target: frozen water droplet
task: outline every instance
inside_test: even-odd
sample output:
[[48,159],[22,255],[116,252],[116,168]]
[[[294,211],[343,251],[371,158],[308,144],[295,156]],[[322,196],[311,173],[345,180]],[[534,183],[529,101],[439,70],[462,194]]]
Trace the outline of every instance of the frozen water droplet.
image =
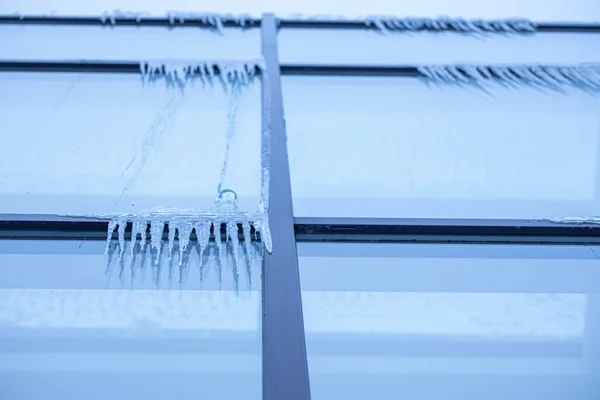
[[245,220],[243,221],[242,222],[242,228],[244,239],[245,245],[248,249],[249,248],[251,241],[251,227],[249,222]]
[[223,248],[223,244],[221,238],[221,224],[222,224],[221,220],[216,220],[214,221],[213,222],[213,233],[215,238],[215,242],[217,246],[218,251],[218,255],[222,260],[224,256]]
[[182,223],[179,227],[178,231],[179,233],[179,265],[181,266],[183,263],[183,259],[184,253],[188,246],[190,241],[190,237],[193,227],[191,223]]
[[105,249],[104,254],[108,256],[109,252],[110,245],[114,231],[117,225],[117,221],[113,220],[112,220],[108,222],[107,238],[106,245]]
[[125,237],[126,221],[122,220],[118,221],[118,234],[119,248],[120,246],[119,253],[119,261],[123,260],[122,259],[123,253],[125,249]]
[[239,240],[239,236],[237,224],[235,221],[229,221],[227,224],[227,235],[231,241],[232,249],[234,255],[234,259],[236,264],[236,268],[235,270],[236,274],[239,274],[238,268],[241,264],[240,257],[238,249]]
[[170,221],[168,225],[168,260],[172,262],[172,254],[174,246],[175,238],[176,231],[178,227],[178,223],[174,221]]
[[[137,221],[133,221],[132,224],[131,244],[130,253],[133,258],[135,246],[137,241],[137,237],[138,235],[142,235],[142,231],[144,231],[144,237],[145,235],[145,227],[144,222]],[[144,242],[143,240],[141,243],[141,247],[143,248]]]
[[199,246],[200,257],[202,257],[203,252],[208,245],[210,238],[210,233],[211,221],[203,221],[195,224],[194,227],[196,231],[197,238]]
[[157,256],[155,261],[155,265],[159,264],[161,253],[161,247],[162,235],[164,230],[165,222],[158,220],[151,220],[150,223],[151,245],[152,249],[157,252]]

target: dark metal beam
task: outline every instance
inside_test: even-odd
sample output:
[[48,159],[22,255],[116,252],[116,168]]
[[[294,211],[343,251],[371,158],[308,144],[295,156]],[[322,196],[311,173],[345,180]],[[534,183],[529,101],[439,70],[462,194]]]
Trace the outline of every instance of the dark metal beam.
[[[112,26],[109,15],[103,18],[101,16],[93,17],[26,15],[18,15],[0,15],[0,24],[35,25],[47,25]],[[279,19],[279,28],[320,29],[345,29],[378,30],[375,26],[366,24],[365,20],[361,20],[289,19]],[[187,19],[183,22],[176,21],[172,23],[168,17],[147,17],[141,16],[140,18],[130,17],[115,17],[115,26],[151,26],[168,27],[197,27],[209,29],[216,29],[209,23],[201,20]],[[537,33],[600,33],[600,24],[596,23],[556,22],[536,22]],[[246,19],[243,25],[234,18],[224,18],[222,22],[224,27],[251,28],[259,28],[262,20],[252,18]]]
[[[99,25],[113,27],[127,26],[146,27],[166,27],[170,28],[183,27],[190,27],[212,29],[216,29],[214,25],[208,22],[197,19],[189,18],[181,22],[177,18],[172,22],[168,17],[115,17],[113,26],[109,16],[103,17],[87,17],[51,16],[29,15],[0,15],[0,24],[35,25],[61,25],[84,26],[95,26]],[[256,28],[260,27],[260,19],[254,19],[250,18],[245,20],[243,25],[237,20],[233,18],[223,18],[222,23],[224,28]]]
[[[294,224],[296,239],[302,242],[380,242],[413,243],[546,244],[559,244],[582,245],[600,243],[600,224],[586,223],[560,223],[544,220],[468,219],[427,219],[405,218],[304,218],[294,218]],[[0,239],[43,239],[104,240],[108,223],[106,219],[83,217],[74,217],[44,214],[0,214]],[[221,226],[221,236],[224,241],[225,225]],[[130,233],[131,227],[129,223],[125,235]]]
[[[313,20],[291,19],[280,19],[279,28],[314,29],[338,29],[373,30],[380,30],[375,26],[366,24],[365,20]],[[600,33],[600,24],[596,23],[579,23],[573,22],[569,23],[533,22],[536,26],[536,33]],[[448,27],[446,31],[453,31],[453,27]],[[428,30],[425,26],[422,30]]]
[[409,77],[425,77],[419,72],[415,66],[371,66],[349,65],[281,65],[281,75],[288,75],[321,76],[386,76]]
[[[0,72],[55,72],[78,73],[122,73],[141,74],[140,61],[111,61],[83,60],[73,61],[69,60],[61,61],[34,61],[12,60],[0,61]],[[221,71],[217,66],[213,66],[214,75],[220,75]],[[257,66],[255,72],[257,75],[261,73],[260,69]]]
[[[109,220],[81,217],[67,217],[52,215],[26,215],[0,214],[0,240],[106,240]],[[227,241],[227,232],[226,223],[221,223],[220,234],[221,241]],[[254,226],[251,225],[251,235],[252,241],[260,241],[260,233],[255,231]],[[128,223],[124,234],[127,240],[131,239],[132,224]],[[238,239],[243,242],[245,240],[241,223],[238,226]],[[167,222],[163,231],[163,239],[168,240],[169,227]],[[211,229],[210,241],[215,241],[214,229]],[[196,235],[193,231],[190,236],[191,241],[197,241]],[[117,232],[113,232],[113,240],[118,238]],[[147,237],[150,238],[151,234],[150,229],[147,229]]]
[[[88,60],[40,61],[8,60],[2,60],[0,64],[0,72],[56,72],[79,73],[140,73],[140,61],[110,61]],[[418,77],[423,76],[415,66],[360,66],[342,65],[338,66],[316,65],[280,65],[281,75],[305,75],[326,76],[330,75],[349,76],[385,76]],[[219,70],[215,66],[215,74],[220,74]],[[257,69],[256,73],[260,75],[261,71]]]
[[264,400],[310,400],[310,392],[299,273],[296,243],[294,232],[291,188],[281,84],[277,47],[277,23],[273,14],[264,14],[262,21],[262,49],[267,71],[263,76],[262,104],[263,108],[263,130],[271,133],[262,140],[269,140],[270,150],[270,182],[269,189],[270,201],[268,212],[273,242],[273,252],[265,254],[262,267],[263,319],[262,375]]
[[306,242],[383,242],[406,243],[468,243],[491,244],[557,244],[584,245],[592,243],[600,243],[600,224],[560,223],[542,220],[505,220],[459,219],[363,218],[295,218],[296,240]]

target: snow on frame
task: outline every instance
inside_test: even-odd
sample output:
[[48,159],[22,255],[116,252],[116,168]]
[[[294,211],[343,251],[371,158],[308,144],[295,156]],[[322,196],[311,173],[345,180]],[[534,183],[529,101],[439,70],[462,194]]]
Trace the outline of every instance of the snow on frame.
[[463,64],[429,65],[417,66],[418,70],[427,80],[437,84],[464,85],[474,84],[484,89],[490,85],[500,84],[509,87],[528,86],[560,91],[567,87],[593,92],[600,92],[600,64],[592,63],[583,63],[575,65],[510,64],[487,65],[483,64]]

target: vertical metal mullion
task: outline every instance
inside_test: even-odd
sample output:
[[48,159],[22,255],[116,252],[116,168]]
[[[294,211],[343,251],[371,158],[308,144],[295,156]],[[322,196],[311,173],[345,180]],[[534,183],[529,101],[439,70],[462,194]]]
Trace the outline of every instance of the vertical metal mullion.
[[263,400],[310,400],[310,392],[297,253],[295,237],[290,179],[280,73],[277,48],[277,23],[273,14],[263,14],[261,29],[262,51],[266,66],[263,76],[262,86],[263,130],[268,129],[270,135],[263,135],[263,140],[269,140],[270,150],[270,166],[269,203],[268,212],[273,243],[273,252],[265,254],[262,266],[262,366]]

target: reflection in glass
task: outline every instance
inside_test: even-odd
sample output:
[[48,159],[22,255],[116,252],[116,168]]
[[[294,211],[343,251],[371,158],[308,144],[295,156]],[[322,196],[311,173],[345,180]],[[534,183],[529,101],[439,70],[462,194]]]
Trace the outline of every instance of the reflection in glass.
[[104,241],[50,241],[0,241],[0,391],[5,398],[46,398],[63,397],[124,399],[142,397],[150,399],[197,396],[231,399],[246,398],[261,399],[261,345],[260,248],[257,243],[240,249],[242,256],[238,266],[231,248],[219,253],[214,244],[208,245],[200,257],[195,241],[184,251],[180,266],[177,239],[169,253],[167,241],[162,243],[163,252],[157,265],[152,261],[156,254],[138,242],[132,254],[128,240],[121,258],[118,240],[110,243],[108,260],[104,253]]
[[543,218],[598,215],[597,162],[600,128],[597,110],[599,97],[577,91],[562,94],[528,88],[513,89],[498,87],[489,94],[473,88],[426,85],[418,79],[395,77],[288,77],[282,79],[295,217],[482,218]]
[[476,399],[559,399],[569,395],[576,399],[593,400],[592,385],[596,371],[595,335],[590,332],[590,322],[598,318],[594,285],[585,285],[585,280],[596,281],[600,276],[599,261],[590,247],[580,246],[348,244],[339,243],[298,243],[300,274],[312,397],[318,400],[337,396],[349,399],[360,399],[367,395],[387,399],[457,398]]

